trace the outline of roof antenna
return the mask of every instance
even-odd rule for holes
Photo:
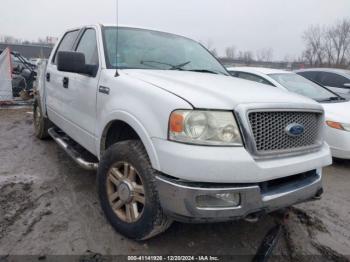
[[[116,32],[116,65],[117,69],[116,70],[115,77],[118,77],[119,76],[118,69],[118,44],[119,46],[118,39],[119,23],[119,0],[116,0],[116,27],[117,25]]]

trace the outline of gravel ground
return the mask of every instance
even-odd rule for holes
[[[19,109],[0,109],[0,257],[0,261],[10,255],[33,255],[45,259],[44,255],[70,255],[94,257],[98,254],[107,255],[182,255],[186,254],[203,255],[241,255],[241,259],[249,261],[256,251],[263,237],[274,224],[274,220],[269,216],[264,217],[257,223],[253,224],[243,221],[214,224],[190,224],[174,223],[168,231],[153,239],[143,242],[130,241],[113,230],[106,220],[99,206],[95,185],[95,173],[82,170],[51,140],[41,141],[35,138],[32,125],[32,116],[30,107]],[[350,161],[343,161],[325,169],[324,179],[325,193],[322,200],[299,205],[293,207],[288,224],[274,252],[277,261],[350,261],[350,172]]]

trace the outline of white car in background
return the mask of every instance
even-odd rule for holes
[[[331,149],[333,157],[343,159],[350,159],[350,102],[346,99],[328,89],[321,86],[295,73],[287,71],[266,68],[250,67],[232,67],[227,69],[231,74],[232,76],[265,84],[271,86],[273,86],[311,98],[322,104],[325,110],[326,119],[325,138]]]

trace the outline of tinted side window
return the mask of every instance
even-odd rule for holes
[[[318,72],[314,71],[309,71],[305,72],[300,72],[296,73],[308,79],[313,81],[317,81],[317,76]]]
[[[93,29],[87,29],[84,33],[77,47],[76,51],[79,52],[84,53],[85,57],[86,64],[97,65],[99,64],[98,57],[97,43],[95,30]]]
[[[238,72],[238,77],[244,79],[257,82],[260,83],[266,84],[269,85],[273,85],[270,82],[259,76],[253,74],[241,72]]]
[[[72,48],[75,40],[76,40],[79,30],[74,30],[76,31],[67,32],[64,36],[59,45],[53,58],[53,63],[56,64],[56,60],[57,54],[59,51],[70,51]]]
[[[325,72],[321,72],[320,75],[319,79],[320,83],[324,85],[325,86],[337,87],[341,87],[346,83],[350,81],[346,78],[342,76],[338,75],[334,73]]]

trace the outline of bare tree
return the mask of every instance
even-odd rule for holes
[[[311,49],[312,48],[307,48],[307,49],[303,51],[302,56],[302,60],[306,61],[306,62],[312,66],[315,65],[315,56]]]
[[[323,35],[323,39],[324,43],[323,42],[323,47],[325,54],[325,58],[327,62],[327,65],[330,66],[333,64],[334,64],[334,51],[333,42],[331,36],[331,30],[329,29],[324,29]]]
[[[236,48],[233,46],[229,46],[231,47],[227,47],[225,50],[226,57],[229,58],[233,59],[236,58]]]
[[[11,44],[19,44],[23,41],[22,40],[14,37],[5,35],[3,38],[4,43]]]
[[[301,57],[296,57],[292,55],[288,54],[286,56],[285,54],[283,61],[288,62],[290,63],[295,62],[303,61]]]
[[[271,48],[263,48],[265,49],[260,49],[256,51],[256,57],[257,61],[270,62],[272,60],[273,56],[273,49]]]
[[[304,42],[305,40],[306,47],[302,54],[303,60],[313,66],[316,65],[322,65],[326,64],[330,66],[344,67],[350,64],[350,19],[343,19],[332,26],[326,27],[321,30],[321,27],[318,25],[311,26],[304,32],[303,37]]]
[[[345,62],[345,57],[350,47],[350,19],[344,19],[336,24],[336,25],[330,28],[329,32],[329,36],[334,48],[335,52],[335,64],[338,65],[343,65],[346,61]]]
[[[254,60],[254,56],[252,52],[250,51],[239,51],[238,55],[238,59],[243,61],[247,64],[249,64]]]
[[[318,25],[312,25],[304,32],[303,37],[303,39],[306,44],[306,48],[304,51],[303,55],[308,62],[312,65],[321,65],[323,62],[324,57],[323,38],[322,30],[320,26]]]

